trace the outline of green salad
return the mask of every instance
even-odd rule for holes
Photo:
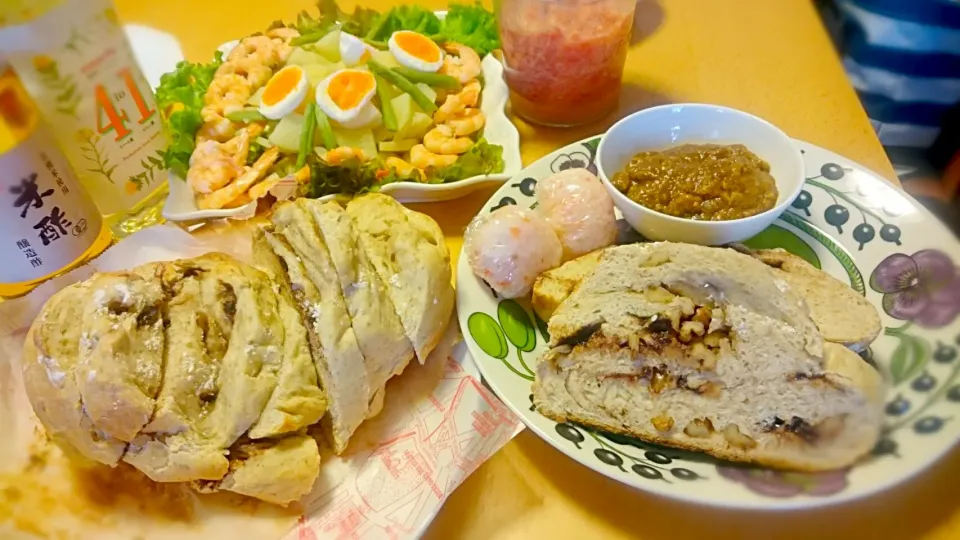
[[[316,16],[303,11],[292,23],[274,22],[264,32],[245,38],[207,64],[181,62],[175,71],[164,75],[157,93],[170,143],[164,155],[165,166],[192,186],[200,208],[227,208],[241,205],[295,182],[297,195],[318,197],[330,194],[370,192],[392,182],[444,183],[503,171],[502,148],[483,139],[484,116],[480,108],[483,83],[479,59],[500,46],[494,14],[479,5],[452,4],[443,20],[431,11],[415,5],[401,5],[382,13],[361,7],[348,14],[332,0],[320,0]]]

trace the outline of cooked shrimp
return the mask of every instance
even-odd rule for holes
[[[222,208],[241,195],[245,193],[265,175],[267,171],[279,158],[280,153],[278,147],[271,147],[265,151],[253,165],[246,168],[243,174],[235,181],[217,190],[199,197],[197,203],[198,209],[217,209]]]
[[[470,265],[475,274],[486,281],[503,298],[516,298],[528,294],[536,279],[541,273],[559,266],[561,261],[562,247],[554,231],[546,221],[535,212],[515,205],[507,205],[489,213],[484,213],[475,218],[465,232],[463,249]]]
[[[239,125],[221,116],[215,120],[206,122],[201,127],[198,131],[195,142],[199,143],[210,140],[222,142],[230,139],[235,136]]]
[[[481,60],[475,51],[471,48],[465,45],[453,42],[447,42],[442,46],[449,54],[444,57],[443,64],[439,72],[457,78],[460,82],[465,84],[471,80],[477,78],[481,72]]]
[[[449,94],[434,114],[433,119],[435,123],[440,124],[444,123],[451,117],[463,111],[466,107],[457,94]]]
[[[201,117],[206,122],[212,122],[231,113],[242,109],[245,103],[252,95],[251,84],[241,76],[234,73],[215,76],[207,90],[204,100],[205,104],[201,111]]]
[[[262,63],[256,59],[243,58],[237,60],[225,63],[221,65],[217,72],[217,76],[236,75],[243,78],[254,88],[258,88],[266,84],[273,74],[273,69],[268,65]]]
[[[615,241],[617,233],[615,211],[613,202],[600,180],[586,169],[572,168],[560,172],[538,182],[534,191],[538,203],[537,210],[553,228],[563,247],[565,260],[572,259],[592,251],[609,246]]]
[[[225,143],[220,143],[213,140],[206,140],[197,145],[190,159],[190,167],[187,173],[187,180],[194,192],[204,194],[209,193],[230,183],[242,172],[249,152],[250,141],[260,133],[263,128],[258,124],[252,124],[247,128],[241,131],[237,136]]]
[[[410,150],[410,158],[409,162],[415,167],[421,169],[425,169],[429,167],[435,167],[439,168],[451,165],[457,161],[458,156],[454,155],[440,155],[432,153],[422,144],[418,144]]]
[[[257,35],[248,37],[241,40],[235,48],[228,55],[226,63],[230,63],[245,60],[257,60],[263,65],[270,65],[282,63],[286,59],[282,57],[284,41],[279,39],[273,39],[264,35]]]
[[[462,112],[469,107],[475,107],[478,103],[481,90],[480,82],[475,79],[466,84],[459,93],[447,95],[443,103],[434,114],[434,121],[439,124],[445,122],[451,117]]]
[[[302,184],[310,179],[310,167],[304,166],[293,174],[283,177],[276,173],[272,174],[262,181],[251,187],[247,194],[251,200],[256,200],[265,196],[282,181],[286,179],[292,179],[298,184]]]
[[[362,149],[349,147],[340,146],[329,151],[323,156],[323,160],[332,165],[336,165],[352,158],[357,158],[362,162],[368,159]]]
[[[233,209],[242,207],[248,204],[254,200],[249,196],[249,192],[247,193],[243,193],[233,200],[223,206],[224,209]]]
[[[423,145],[432,153],[448,155],[465,153],[474,143],[469,138],[461,137],[456,137],[452,128],[447,125],[437,125],[425,134],[423,140]]]
[[[473,108],[467,108],[462,112],[448,119],[446,123],[454,132],[455,136],[465,136],[476,132],[483,128],[485,124],[485,115],[479,109]]]
[[[238,165],[233,157],[223,152],[221,143],[214,140],[207,140],[197,145],[190,159],[190,167],[187,172],[187,183],[195,193],[209,193],[229,183],[239,175],[242,170],[242,164]]]
[[[479,79],[474,79],[466,83],[458,95],[463,104],[468,107],[476,107],[478,103],[482,88]]]
[[[416,171],[418,178],[423,179],[423,173],[420,169],[398,157],[389,157],[384,161],[388,169],[394,169],[402,176],[411,176]]]

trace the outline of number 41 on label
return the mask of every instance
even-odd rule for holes
[[[104,136],[112,131],[116,132],[115,140],[120,141],[132,133],[127,126],[129,120],[126,110],[122,109],[118,110],[103,84],[98,84],[94,90],[97,106],[97,131]],[[116,73],[123,81],[125,86],[132,98],[140,116],[137,124],[142,124],[148,121],[157,112],[155,108],[150,108],[146,102],[135,81],[129,68],[125,68]],[[117,100],[126,97],[124,93],[119,93]]]

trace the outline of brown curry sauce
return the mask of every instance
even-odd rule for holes
[[[646,151],[636,154],[625,168],[613,176],[612,184],[630,199],[648,208],[672,216],[703,221],[720,221],[738,219],[756,215],[774,207],[778,197],[778,191],[768,164],[742,145],[687,144],[661,151]]]

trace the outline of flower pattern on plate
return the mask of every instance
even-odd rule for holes
[[[911,321],[925,328],[941,328],[951,323],[960,313],[960,272],[950,258],[942,251],[929,249],[919,251],[911,255],[896,253],[885,258],[876,268],[870,278],[870,287],[883,294],[882,307],[889,316],[900,320]]]

